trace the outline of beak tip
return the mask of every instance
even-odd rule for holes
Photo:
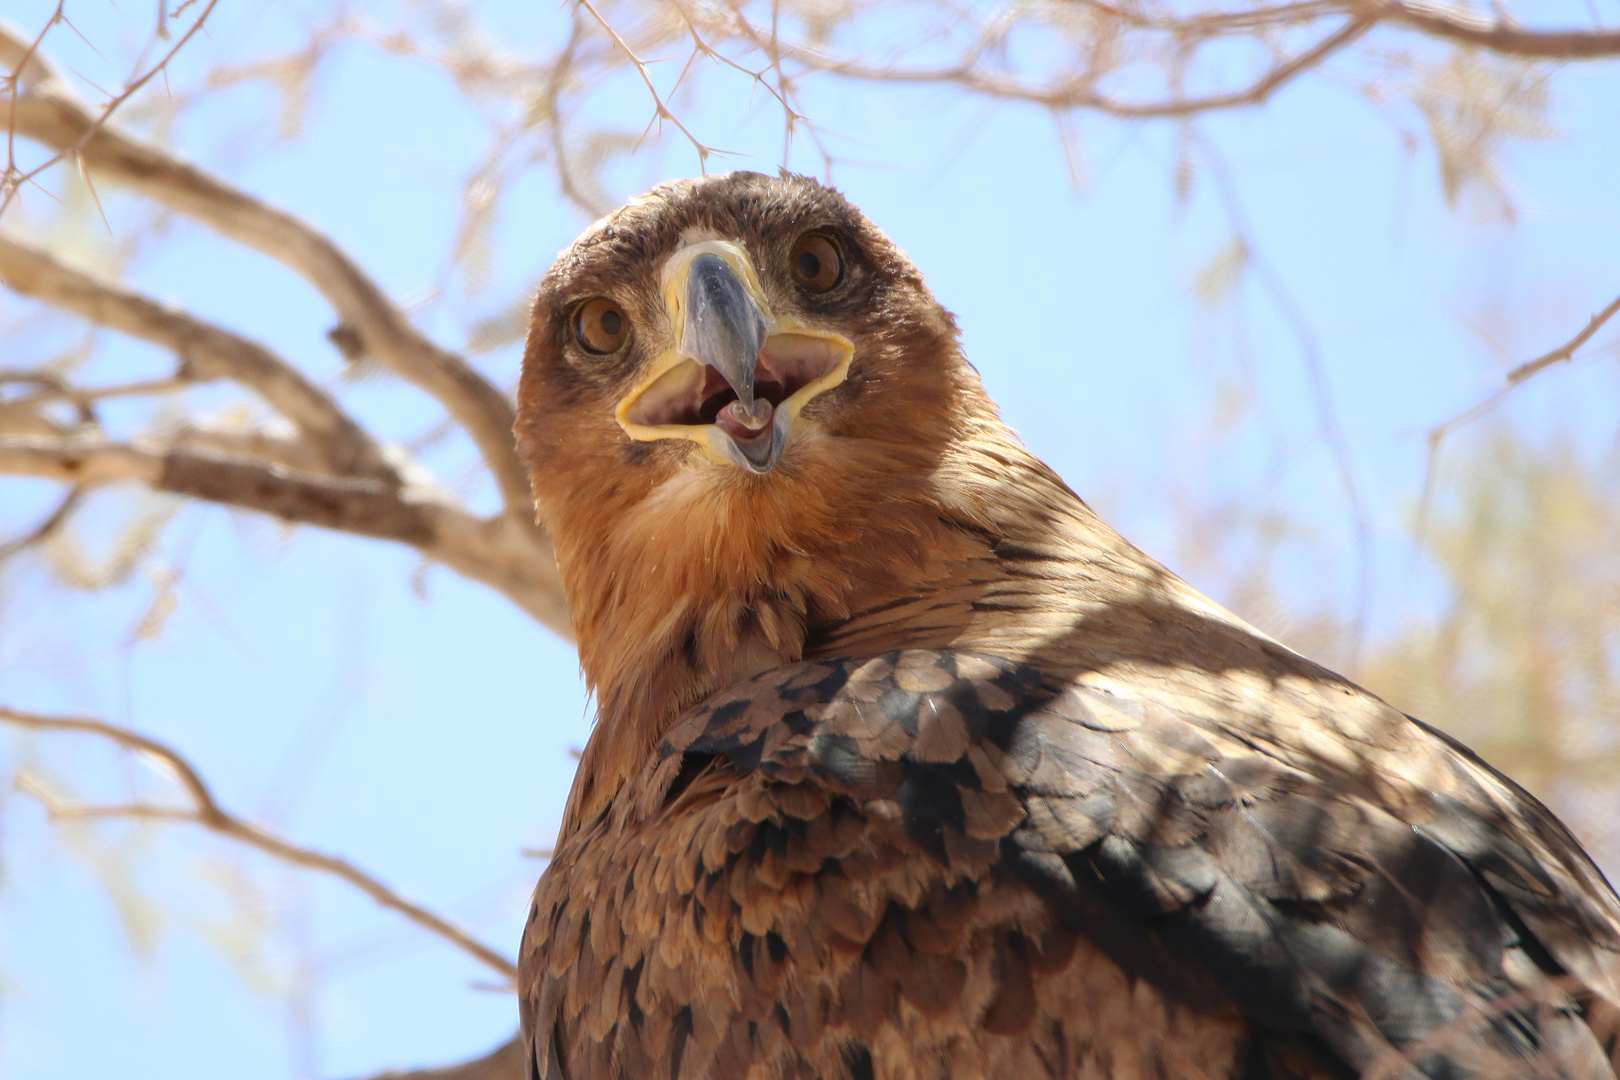
[[[763,475],[769,473],[778,461],[785,446],[787,437],[787,428],[779,416],[777,421],[772,423],[768,437],[764,439],[740,441],[729,434],[717,428],[713,430],[723,456],[753,475]]]

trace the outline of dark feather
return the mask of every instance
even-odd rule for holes
[[[1154,707],[1154,726],[1102,732],[1036,674],[997,657],[903,652],[865,661],[808,664],[774,671],[724,694],[677,725],[658,756],[703,763],[717,802],[706,816],[744,829],[702,873],[732,883],[719,910],[700,885],[696,903],[720,924],[747,926],[735,944],[744,981],[777,995],[752,1023],[804,1010],[783,978],[818,945],[794,936],[767,913],[750,927],[749,906],[769,907],[791,890],[814,887],[820,925],[864,964],[839,984],[845,1009],[894,1016],[901,1005],[941,1017],[959,1007],[968,968],[953,957],[965,939],[939,930],[949,881],[959,910],[1013,884],[1033,889],[1053,917],[1172,1000],[1247,1018],[1256,1038],[1242,1069],[1278,1068],[1263,1040],[1295,1038],[1293,1053],[1337,1076],[1357,1075],[1390,1050],[1412,1053],[1420,1073],[1433,1079],[1490,1075],[1481,1061],[1518,1061],[1530,1070],[1578,1018],[1594,987],[1574,984],[1538,1004],[1536,976],[1614,966],[1612,944],[1582,939],[1587,922],[1614,908],[1611,894],[1565,897],[1550,875],[1562,855],[1514,823],[1545,814],[1530,798],[1489,772],[1495,798],[1478,785],[1447,794],[1416,793],[1400,814],[1235,742],[1211,739],[1209,719]],[[1036,988],[1068,969],[1032,975],[1025,923],[995,919],[987,973],[1001,989],[979,1018],[985,1030],[1008,1038],[1034,1022]],[[645,1013],[668,1008],[627,931],[614,948],[623,975],[613,994]],[[964,799],[997,788],[1022,808],[988,847],[966,835]],[[931,717],[948,712],[965,720],[971,735],[954,761],[916,761],[912,752]],[[855,883],[889,881],[914,849],[939,868],[881,903]],[[848,1019],[828,1024],[822,1039],[854,1075],[870,1075],[872,1057],[839,1031],[867,1029]],[[700,1031],[686,1002],[672,1015],[671,1072]],[[541,1031],[559,993],[578,994],[585,972],[543,982],[535,1024]],[[580,858],[599,858],[614,829],[606,817],[580,836]],[[935,690],[905,690],[894,684],[921,665],[948,675]],[[840,811],[850,841],[834,842],[839,826],[786,810],[797,803]],[[972,755],[987,744],[1001,750],[1002,771],[982,777]],[[585,899],[541,890],[558,924]],[[645,858],[626,850],[623,873],[650,877]],[[1530,921],[1558,926],[1557,950],[1538,937]],[[555,1036],[540,1042],[556,1069]],[[827,793],[805,804],[806,783]],[[1144,771],[1170,759],[1178,772]]]

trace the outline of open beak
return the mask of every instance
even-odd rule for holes
[[[710,457],[760,475],[769,472],[780,458],[802,408],[813,397],[845,380],[853,353],[852,342],[840,335],[774,317],[749,257],[739,245],[723,241],[703,241],[678,250],[664,266],[661,283],[664,300],[678,344],[655,360],[645,377],[616,407],[616,418],[628,435],[641,441],[681,437],[698,443]]]

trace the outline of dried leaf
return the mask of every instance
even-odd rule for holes
[[[120,497],[110,492],[99,493],[67,523],[46,540],[42,548],[48,566],[58,581],[73,588],[94,591],[121,584],[127,580],[156,543],[166,525],[184,504],[181,500],[143,490],[134,492],[123,491],[121,500],[129,504],[121,523],[113,524],[104,551],[99,554],[89,552],[83,534],[89,529],[101,532],[90,520],[94,511],[110,512]]]
[[[148,570],[148,575],[155,587],[151,603],[132,633],[132,639],[138,641],[155,642],[160,639],[165,624],[178,606],[177,585],[181,575],[177,568],[153,568]]]
[[[1491,58],[1467,49],[1454,52],[1446,62],[1429,71],[1412,96],[1425,117],[1438,154],[1443,192],[1452,205],[1469,185],[1478,185],[1497,201],[1502,212],[1511,217],[1512,208],[1496,159],[1502,143],[1508,138],[1545,139],[1557,134],[1547,115],[1549,100],[1547,69],[1526,62]]]
[[[1241,236],[1234,235],[1222,244],[1199,271],[1194,279],[1193,288],[1196,298],[1207,308],[1216,308],[1225,302],[1240,281],[1249,261],[1250,253],[1247,243]]]

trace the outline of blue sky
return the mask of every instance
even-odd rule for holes
[[[570,649],[495,595],[400,549],[187,507],[128,584],[93,594],[62,592],[31,562],[0,576],[0,702],[103,716],[169,740],[204,768],[222,801],[309,845],[341,854],[512,952],[539,861],[521,853],[550,841],[591,716]],[[1076,184],[1045,112],[936,90],[811,82],[803,102],[839,155],[832,179],[912,255],[961,324],[969,356],[1024,439],[1135,542],[1176,566],[1187,537],[1177,504],[1233,501],[1286,509],[1311,540],[1287,549],[1278,570],[1301,611],[1352,604],[1358,565],[1349,515],[1294,331],[1254,272],[1215,308],[1197,300],[1197,278],[1233,235],[1231,208],[1205,158],[1184,201],[1176,193],[1177,130],[1078,116],[1084,164]],[[1501,162],[1519,211],[1515,224],[1483,219],[1481,198],[1445,205],[1433,152],[1332,78],[1300,81],[1263,110],[1200,119],[1197,136],[1226,162],[1261,264],[1275,274],[1318,347],[1373,537],[1370,631],[1383,634],[1444,600],[1433,575],[1411,557],[1409,521],[1423,481],[1425,431],[1493,391],[1508,368],[1564,340],[1620,289],[1620,67],[1560,72],[1551,108],[1558,138],[1509,144]],[[263,1078],[352,1075],[468,1057],[506,1036],[516,1021],[511,997],[474,986],[487,974],[340,885],[278,866],[182,827],[74,832],[50,825],[28,798],[0,796],[0,1073],[23,1080],[85,1075]],[[187,113],[172,135],[179,151],[325,229],[401,300],[420,296],[439,278],[455,230],[458,189],[484,147],[484,126],[442,76],[405,59],[344,47],[322,67],[298,138],[276,141],[274,95],[258,84],[225,89]],[[128,267],[135,285],[263,340],[331,382],[342,364],[323,336],[332,319],[315,292],[280,268],[179,219]],[[462,316],[519,295],[585,224],[542,169],[515,183],[502,204],[488,287],[420,310],[421,324],[458,347]],[[1614,440],[1617,375],[1612,332],[1583,361],[1531,383],[1503,412],[1532,439],[1571,438],[1593,452]],[[209,66],[289,46],[322,12],[317,4],[227,3],[174,72],[175,88],[192,87]],[[84,797],[167,790],[163,776],[84,741],[0,736],[3,767],[33,767]],[[735,79],[711,74],[711,95],[680,109],[704,140],[740,152],[720,167],[777,168],[782,137],[776,107]],[[357,412],[393,439],[412,438],[436,419],[416,394],[384,382],[346,390]],[[615,199],[699,167],[689,146],[667,137],[612,165],[605,177]],[[509,49],[540,56],[553,47],[561,16],[514,5],[487,13]],[[639,131],[652,113],[643,87],[628,77],[592,89],[585,115],[617,128]],[[157,641],[131,641],[161,571],[183,567],[177,607]],[[87,378],[109,380],[164,368],[159,353],[110,338]],[[49,486],[0,480],[0,526],[17,531],[49,504]],[[112,54],[134,34],[111,7],[85,4],[75,24]],[[62,59],[95,78],[97,57],[60,30],[50,40]],[[107,524],[147,506],[137,495],[110,493],[95,510]],[[509,384],[519,361],[515,346],[477,359],[493,379]],[[32,28],[49,12],[41,0],[10,0],[6,17]],[[62,339],[45,332],[17,339],[19,364]],[[820,173],[820,160],[801,143],[791,164]],[[431,458],[456,482],[454,444]],[[80,246],[87,258],[108,242],[91,229]],[[27,316],[25,306],[0,298],[0,318]],[[129,206],[106,191],[116,229]]]

